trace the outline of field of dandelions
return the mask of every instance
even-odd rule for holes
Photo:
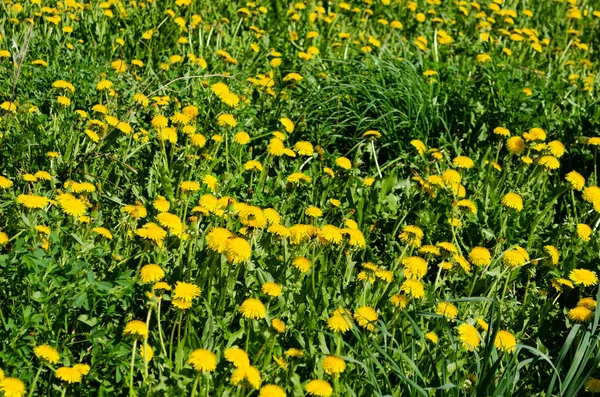
[[[600,396],[599,270],[600,260],[600,115],[599,87],[600,3],[594,0],[517,1],[367,0],[261,0],[237,1],[215,0],[0,0],[0,396],[229,396],[233,397],[336,396]]]

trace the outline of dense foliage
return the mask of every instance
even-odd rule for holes
[[[600,4],[587,0],[549,1],[486,0],[482,2],[427,0],[265,1],[185,0],[107,1],[1,0],[0,17],[0,394],[7,396],[261,396],[563,396],[600,393],[598,285],[600,202],[598,151],[600,147],[600,108],[597,95],[600,34]]]

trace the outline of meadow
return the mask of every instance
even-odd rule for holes
[[[600,288],[599,86],[600,4],[597,0],[453,0],[297,0],[151,0],[109,1],[0,0],[0,396],[229,396],[233,397],[338,396],[600,396]]]

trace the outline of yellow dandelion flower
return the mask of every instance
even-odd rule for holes
[[[598,281],[598,278],[595,272],[585,269],[573,269],[569,274],[569,279],[576,285],[583,285],[584,287],[593,286],[597,285]]]
[[[201,292],[200,287],[192,283],[182,282],[178,281],[175,286],[173,293],[173,298],[181,300],[186,302],[190,302],[199,296]]]
[[[593,316],[593,312],[589,309],[586,307],[582,306],[578,306],[574,308],[569,310],[568,315],[569,319],[573,320],[571,321],[582,323],[587,322],[591,320]]]
[[[249,319],[253,319],[257,320],[260,319],[265,318],[266,314],[266,310],[264,304],[257,299],[253,298],[249,298],[244,301],[240,307],[239,310],[243,317]]]
[[[333,393],[333,389],[331,385],[326,381],[316,379],[318,380],[313,380],[309,381],[305,388],[308,394],[313,396],[322,397],[330,397]]]
[[[502,205],[503,205],[508,208],[513,209],[518,212],[520,212],[523,208],[523,202],[521,196],[515,193],[511,192],[509,192],[503,197],[502,201]]]
[[[477,329],[473,326],[466,323],[463,323],[457,327],[457,329],[459,336],[459,340],[461,341],[463,348],[469,351],[472,351],[479,346],[480,342],[480,337]]]
[[[500,330],[497,334],[494,343],[495,347],[500,350],[510,353],[514,352],[516,348],[517,343],[515,337],[509,332],[504,330]]]
[[[360,326],[372,332],[375,328],[375,325],[378,319],[378,315],[376,311],[371,307],[367,306],[363,306],[358,308],[354,314],[354,317]]]
[[[42,345],[34,347],[34,353],[36,357],[47,362],[51,364],[58,364],[60,357],[58,351],[52,347],[48,345]]]
[[[154,283],[159,281],[164,278],[165,274],[164,270],[158,265],[154,264],[149,264],[144,266],[140,270],[140,277],[143,283]]]
[[[124,332],[125,335],[129,335],[135,338],[144,339],[148,338],[149,332],[146,323],[139,320],[132,320],[125,325]]]
[[[262,285],[261,290],[263,293],[272,297],[276,297],[280,296],[282,292],[281,288],[277,283],[271,282],[267,282]]]
[[[201,372],[212,372],[216,370],[217,360],[215,354],[205,349],[196,349],[188,356],[187,364],[190,364],[196,371]]]
[[[232,347],[225,350],[224,355],[225,359],[230,362],[236,367],[245,367],[250,365],[249,357],[245,351],[238,347]]]

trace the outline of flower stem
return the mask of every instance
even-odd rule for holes
[[[41,373],[42,367],[42,365],[40,365],[37,371],[31,386],[30,391],[28,395],[29,397],[33,396],[33,394],[35,390],[36,384],[38,380]]]
[[[197,393],[197,390],[201,373],[202,372],[197,372],[193,385],[191,395],[191,397],[195,397]]]
[[[135,356],[137,345],[137,339],[135,339],[133,343],[132,353],[130,369],[130,385],[129,394],[130,396],[135,395],[133,388],[134,366],[135,368]]]

